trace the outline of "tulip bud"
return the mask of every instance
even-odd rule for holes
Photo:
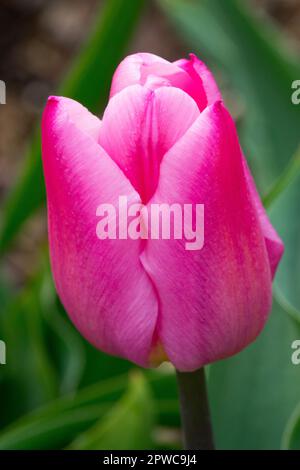
[[[155,55],[142,53],[127,57],[118,67],[113,78],[109,102],[101,121],[77,102],[63,97],[50,97],[43,115],[42,132],[42,151],[47,193],[49,238],[52,270],[58,294],[71,319],[85,338],[98,348],[108,353],[126,358],[145,368],[169,359],[179,371],[192,371],[204,365],[236,353],[252,342],[263,328],[271,307],[271,282],[283,252],[283,244],[268,220],[241,149],[233,120],[222,102],[222,98],[212,74],[196,56],[171,63]],[[170,208],[170,237],[151,236],[152,208],[157,206],[160,214],[155,223],[163,222],[162,205]],[[203,214],[203,238],[195,249],[185,249],[191,235],[197,235],[201,227],[192,227],[197,214]],[[176,231],[181,216],[184,225],[187,206],[190,210],[190,228],[180,237]],[[129,206],[125,221],[121,216],[120,202]],[[107,220],[99,226],[99,218],[106,211]],[[107,231],[98,235],[106,223]]]

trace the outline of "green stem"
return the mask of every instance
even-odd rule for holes
[[[263,198],[263,203],[265,208],[269,208],[277,197],[281,194],[283,190],[289,186],[289,185],[299,173],[300,169],[300,146],[297,151],[290,161],[286,168],[277,180],[269,191]]]
[[[194,372],[182,372],[176,371],[179,393],[184,443],[185,450],[213,450],[214,446],[208,400],[205,379],[204,367]]]

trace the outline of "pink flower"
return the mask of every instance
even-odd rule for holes
[[[105,352],[126,358],[147,368],[166,357],[180,371],[189,371],[238,352],[255,339],[265,324],[271,305],[271,282],[283,252],[283,245],[267,218],[240,147],[234,123],[225,107],[212,74],[202,62],[194,56],[171,63],[152,54],[141,53],[127,57],[118,67],[113,78],[109,103],[101,121],[78,103],[68,98],[50,97],[44,113],[42,127],[42,149],[47,192],[50,247],[52,268],[58,294],[73,322],[86,339]],[[133,203],[142,203],[148,206],[154,203],[205,204],[205,241],[202,250],[186,251],[184,239],[111,239],[99,240],[96,234],[96,210],[100,203],[118,204],[119,195],[124,195]]]

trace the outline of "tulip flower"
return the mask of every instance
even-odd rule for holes
[[[50,97],[43,115],[42,130],[42,151],[47,193],[51,265],[58,294],[72,321],[87,340],[106,353],[126,358],[143,367],[150,367],[168,359],[179,371],[193,371],[207,364],[237,353],[254,340],[265,325],[271,306],[272,279],[283,252],[283,244],[268,220],[240,146],[234,122],[222,101],[222,96],[210,71],[195,55],[171,63],[152,54],[141,53],[128,56],[118,67],[113,77],[109,102],[101,120],[77,102],[63,97]],[[120,196],[125,196],[130,203],[149,207],[154,204],[204,204],[204,244],[200,250],[186,250],[184,239],[160,239],[98,238],[96,230],[98,220],[96,212],[100,203],[117,207]]]

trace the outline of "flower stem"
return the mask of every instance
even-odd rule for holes
[[[204,367],[194,372],[182,372],[176,371],[178,384],[183,433],[184,443],[185,450],[213,450],[214,446],[208,400],[205,379]]]

